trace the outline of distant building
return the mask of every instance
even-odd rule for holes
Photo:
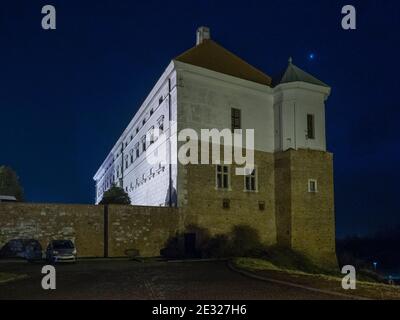
[[[330,87],[294,65],[290,59],[287,67],[280,77],[273,79],[211,40],[209,28],[201,27],[197,32],[196,46],[173,59],[155,85],[94,176],[96,187],[96,203],[100,202],[105,192],[114,182],[128,192],[134,205],[186,207],[199,223],[208,227],[214,234],[222,231],[236,223],[248,221],[260,221],[263,226],[263,240],[270,245],[279,244],[304,252],[312,256],[335,263],[335,246],[332,154],[326,151],[325,118],[325,102],[330,93]],[[155,153],[165,144],[169,159],[176,164],[177,150],[182,143],[177,141],[177,133],[184,128],[192,128],[198,132],[202,129],[255,129],[255,170],[248,176],[238,176],[234,174],[235,165],[175,165],[149,164],[144,154]],[[165,141],[151,140],[152,130],[159,128],[168,136]],[[231,218],[223,219],[217,212],[231,210]]]

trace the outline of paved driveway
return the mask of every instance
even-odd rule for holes
[[[0,299],[179,299],[209,299],[214,300],[249,299],[338,299],[338,297],[283,285],[265,282],[248,278],[230,270],[224,262],[189,262],[179,263],[163,262],[141,263],[129,261],[114,261],[81,261],[76,264],[56,266],[57,274],[56,290],[46,291],[41,288],[41,281],[42,277],[40,264],[16,263],[0,263],[0,272],[24,273],[29,275],[28,279],[20,280],[0,285]]]

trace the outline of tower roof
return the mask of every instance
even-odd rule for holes
[[[214,41],[208,38],[209,34],[207,37],[200,37],[200,40],[197,45],[175,58],[175,60],[225,74],[250,81],[270,86],[272,82],[271,76],[270,77],[221,46]]]
[[[273,85],[276,86],[280,84],[301,81],[299,82],[304,82],[321,86],[328,87],[330,87],[328,85],[316,78],[310,74],[304,71],[295,65],[293,63],[292,58],[289,58],[289,62],[288,66],[284,72],[278,77],[273,81]]]

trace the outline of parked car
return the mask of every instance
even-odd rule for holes
[[[3,202],[16,202],[17,200],[15,196],[0,195],[0,203]]]
[[[77,251],[74,244],[71,240],[52,240],[48,245],[46,252],[46,260],[51,263],[64,262],[76,262],[77,256]]]
[[[29,261],[42,260],[43,256],[42,255],[42,246],[37,240],[33,239],[13,239],[8,242],[1,248],[0,253],[0,258],[18,258],[25,259]]]

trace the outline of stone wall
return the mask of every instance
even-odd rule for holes
[[[103,231],[103,218],[104,212],[102,206],[86,205],[43,204],[42,204],[16,203],[0,203],[0,248],[9,240],[19,238],[31,238],[39,240],[44,250],[51,239],[69,239],[73,240],[77,247],[79,256],[102,257],[104,252]]]
[[[306,255],[319,265],[332,266],[337,265],[335,253],[335,227],[333,193],[333,173],[332,154],[324,152],[308,150],[290,150],[275,154],[257,151],[254,156],[257,170],[258,188],[256,192],[244,192],[244,177],[236,175],[234,165],[230,167],[230,189],[219,191],[216,187],[216,165],[189,165],[180,167],[178,192],[182,198],[181,208],[126,206],[110,205],[107,210],[104,206],[86,205],[0,203],[0,247],[9,240],[15,238],[34,238],[39,240],[44,248],[51,239],[67,238],[75,241],[79,256],[98,257],[106,256],[115,257],[125,256],[128,249],[136,249],[141,256],[160,256],[160,250],[165,248],[171,239],[178,237],[185,238],[185,234],[196,235],[196,246],[209,236],[224,235],[230,234],[236,227],[244,227],[258,235],[260,242],[267,246],[278,245],[290,248]],[[318,183],[318,193],[308,193],[308,179],[315,179]],[[223,202],[229,200],[229,207],[224,209]]]
[[[185,226],[197,227],[206,230],[211,235],[226,234],[231,232],[233,228],[238,226],[251,228],[260,237],[260,241],[266,245],[276,245],[275,195],[274,190],[274,154],[255,151],[255,164],[257,168],[258,190],[254,192],[245,192],[244,176],[235,174],[236,165],[230,165],[230,190],[217,190],[216,185],[216,165],[187,165],[178,173],[184,177],[178,191],[185,195]],[[223,200],[229,200],[229,208],[223,208]],[[264,210],[260,209],[260,203],[264,204]]]
[[[277,229],[277,245],[284,247],[291,247],[291,212],[292,208],[291,195],[292,197],[291,188],[291,171],[290,152],[283,152],[275,154],[275,166],[274,170],[275,182],[275,198]]]
[[[275,169],[277,204],[277,215],[278,243],[304,254],[319,265],[335,267],[337,263],[335,251],[335,230],[333,176],[333,155],[326,152],[299,149],[283,152],[276,154]],[[308,179],[317,179],[317,193],[308,192]]]
[[[12,239],[30,238],[39,240],[44,250],[51,239],[67,239],[74,240],[80,257],[103,257],[105,253],[105,239],[104,220],[105,206],[85,205],[41,204],[15,203],[1,203],[0,208],[0,248],[8,241]],[[141,256],[160,256],[160,250],[164,248],[168,240],[176,234],[180,225],[180,210],[173,208],[126,206],[110,205],[108,209],[108,256],[113,257],[125,256],[128,249],[137,249]]]
[[[109,213],[108,217],[109,225],[109,257],[117,257],[126,256],[126,249],[134,249],[138,250],[140,256],[160,256],[160,250],[164,248],[169,239],[174,237],[180,230],[181,212],[176,208],[158,207],[122,206],[114,205],[110,205],[108,209]]]

